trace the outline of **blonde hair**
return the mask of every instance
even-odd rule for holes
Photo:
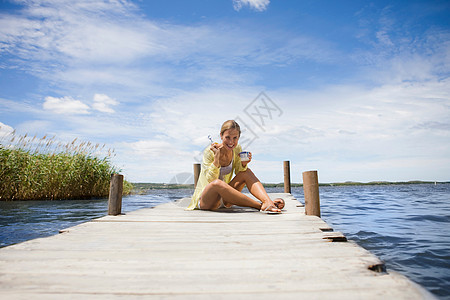
[[[221,128],[220,135],[221,136],[223,135],[226,130],[235,129],[239,132],[239,137],[241,133],[241,132],[239,124],[236,121],[232,120],[228,120],[224,122]]]

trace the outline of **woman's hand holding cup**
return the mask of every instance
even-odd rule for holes
[[[241,161],[241,162],[244,167],[250,162],[252,158],[252,154],[251,152],[243,151],[244,152],[240,152],[239,154]]]

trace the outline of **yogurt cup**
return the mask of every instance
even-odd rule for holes
[[[249,152],[243,151],[244,152],[240,152],[239,154],[241,161],[246,162],[244,161],[249,161]]]

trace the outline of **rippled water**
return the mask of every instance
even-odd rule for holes
[[[373,253],[386,263],[387,269],[398,271],[426,288],[441,299],[450,299],[450,239],[447,232],[450,228],[450,184],[439,184],[437,185],[401,185],[321,187],[320,192],[322,218],[337,231],[343,232],[347,237]],[[57,234],[59,230],[106,215],[107,211],[107,198],[98,200],[34,201],[0,202],[0,247],[36,238]],[[122,210],[124,213],[138,209],[153,206],[191,195],[193,190],[181,189],[179,190],[151,190],[148,195],[136,195],[124,197]],[[303,192],[301,188],[292,189],[292,194],[303,203]],[[282,189],[268,189],[268,192],[282,192]]]

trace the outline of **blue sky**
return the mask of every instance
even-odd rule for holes
[[[217,141],[220,126],[226,119],[237,119],[243,128],[242,145],[254,154],[251,167],[263,182],[283,182],[283,160],[290,160],[292,182],[301,182],[301,172],[318,169],[320,182],[361,181],[450,180],[450,3],[446,1],[332,1],[206,0],[184,1],[17,0],[0,2],[0,136],[15,130],[19,133],[39,136],[54,135],[61,141],[77,139],[105,144],[116,151],[113,161],[131,182],[172,182],[177,174],[190,173],[210,135]]]

